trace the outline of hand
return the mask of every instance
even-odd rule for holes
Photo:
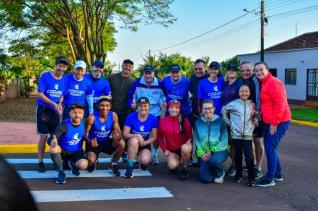
[[[270,125],[270,135],[274,135],[277,131],[277,126]]]
[[[95,138],[91,140],[91,146],[94,148],[98,147],[99,145],[96,138]]]
[[[204,161],[208,161],[209,160],[211,156],[211,152],[209,152],[205,153],[202,157],[203,162]]]
[[[169,149],[168,151],[167,149],[164,153],[165,156],[168,157],[170,153]]]
[[[142,141],[143,143],[144,139],[140,134],[136,134],[135,137],[137,138],[139,142]]]
[[[62,114],[63,110],[63,109],[62,105],[54,103],[53,106],[54,110],[58,112],[60,114]]]
[[[118,140],[121,139],[121,132],[115,129],[114,128],[112,135],[112,136],[114,140]]]
[[[132,109],[130,110],[135,110],[136,108],[136,106],[133,102],[130,107]]]
[[[56,135],[54,135],[51,142],[50,146],[53,148],[55,148],[58,144],[57,140],[55,136]]]

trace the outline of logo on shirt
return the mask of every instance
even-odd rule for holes
[[[80,141],[79,135],[77,132],[75,135],[74,133],[73,139],[68,142],[70,146],[71,145],[75,145],[79,143]]]
[[[215,91],[219,91],[217,86],[214,86],[213,89]]]
[[[100,130],[103,131],[105,131],[105,126],[102,126]]]
[[[77,83],[74,87],[76,87],[74,88],[78,90],[79,89],[79,85]]]
[[[140,131],[144,132],[144,125],[143,125],[141,126],[140,127]]]
[[[59,84],[55,84],[54,87],[57,91],[59,88]]]

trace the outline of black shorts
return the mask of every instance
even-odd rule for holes
[[[262,138],[264,133],[263,130],[263,123],[264,122],[260,121],[258,126],[254,129],[253,133],[253,137],[260,138]]]
[[[83,149],[72,152],[67,151],[62,149],[62,154],[61,152],[63,160],[68,160],[75,163],[79,160],[81,159],[85,159],[85,155]]]
[[[37,129],[36,133],[42,135],[53,134],[56,128],[60,122],[60,118],[58,113],[51,109],[47,107],[43,106],[37,106],[36,111],[36,125]]]
[[[91,144],[86,143],[86,153],[91,152],[95,153],[97,157],[98,157],[101,152],[111,155],[113,154],[116,149],[117,148],[113,148],[112,143],[113,143],[112,139],[109,139],[103,142],[99,143],[99,146],[95,148],[90,145]]]
[[[151,144],[148,144],[148,145],[141,147],[139,147],[138,152],[138,153],[143,150],[146,149],[148,149],[151,153]]]
[[[181,159],[181,149],[177,149],[179,150],[171,151],[170,152],[177,154]]]

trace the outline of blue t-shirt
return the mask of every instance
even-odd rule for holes
[[[168,102],[173,99],[175,99],[179,101],[181,105],[181,113],[186,116],[192,113],[191,102],[190,104],[189,96],[189,92],[191,87],[191,83],[190,80],[184,77],[181,77],[181,80],[177,82],[176,83],[172,81],[171,76],[167,76],[163,79],[162,84],[163,88]]]
[[[111,91],[109,82],[108,81],[108,80],[103,77],[102,77],[98,79],[97,80],[93,78],[91,74],[85,74],[85,78],[86,78],[91,82],[92,86],[93,99],[94,105],[98,100],[98,98],[104,95],[106,96],[111,95]]]
[[[134,112],[134,113],[129,114],[126,120],[125,124],[126,126],[131,128],[131,133],[134,134],[139,134],[143,137],[145,141],[148,139],[153,128],[157,128],[158,126],[158,120],[154,115],[150,114],[148,114],[148,118],[145,121],[141,122],[138,117],[138,112]]]
[[[198,88],[198,99],[200,99],[202,101],[208,99],[212,100],[214,102],[215,110],[215,114],[220,114],[222,106],[222,88],[224,81],[223,77],[218,77],[218,80],[215,82],[211,82],[208,78],[204,79],[199,83]]]
[[[64,104],[68,106],[72,106],[70,105],[77,103],[75,104],[85,105],[85,100],[87,95],[91,95],[92,93],[92,86],[90,82],[87,78],[83,77],[83,79],[79,81],[74,78],[75,76],[72,74],[71,74],[66,75],[66,76],[68,80],[68,87],[67,94],[64,99]]]
[[[110,111],[109,110],[107,117],[107,119],[103,122],[101,122],[99,115],[94,115],[94,122],[89,132],[89,134],[88,136],[91,141],[94,138],[96,138],[98,143],[99,143],[103,142],[109,139],[113,128],[113,113]]]
[[[67,126],[67,130],[66,134],[62,135],[60,139],[60,142],[61,148],[67,151],[72,152],[83,149],[82,148],[83,143],[83,139],[85,132],[85,125],[82,119],[80,125],[76,126],[72,125],[70,118],[63,121],[65,122]]]
[[[60,100],[61,97],[67,93],[67,80],[66,76],[63,75],[61,79],[56,79],[53,77],[51,72],[45,72],[43,73],[42,73],[38,87],[38,92],[41,92],[52,101],[56,103]],[[37,105],[41,106],[45,106],[50,108],[52,109],[54,108],[50,105],[44,102],[40,99],[38,97],[37,101]]]

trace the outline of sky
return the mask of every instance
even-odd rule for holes
[[[167,28],[157,25],[148,25],[140,24],[137,32],[132,32],[127,29],[122,29],[118,27],[115,37],[117,42],[117,46],[116,50],[108,55],[108,59],[113,63],[120,64],[125,58],[130,58],[138,65],[143,62],[142,58],[151,50],[151,55],[159,55],[158,49],[165,48],[189,39],[215,28],[244,14],[243,9],[259,11],[261,0],[175,0],[171,6],[170,11],[178,20]],[[182,45],[162,51],[167,54],[179,53],[194,60],[206,56],[210,56],[210,61],[215,60],[220,62],[239,54],[249,53],[253,53],[260,50],[260,15],[252,12],[242,18],[226,26],[205,35],[199,38]],[[318,31],[318,23],[317,19],[318,11],[318,0],[265,0],[265,16],[268,17],[268,23],[265,27],[265,40],[264,44],[266,48],[294,37],[309,32]],[[305,10],[300,10],[304,8],[309,8]]]

